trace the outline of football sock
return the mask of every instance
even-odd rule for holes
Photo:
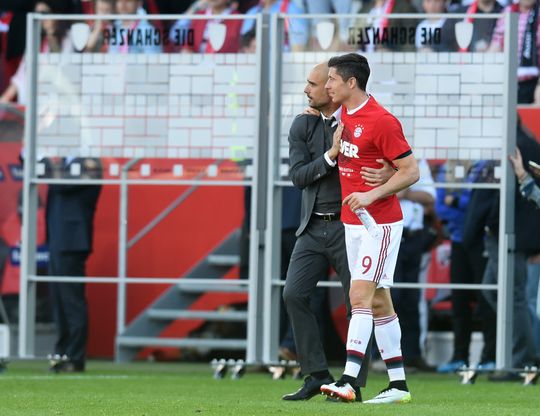
[[[352,316],[349,324],[346,347],[347,349],[347,361],[345,366],[344,375],[352,377],[352,385],[359,374],[365,352],[371,336],[373,328],[373,319],[371,309],[361,308],[352,308]]]
[[[405,380],[394,380],[396,381],[391,381],[389,384],[389,388],[395,388],[402,391],[409,391]]]
[[[405,374],[403,360],[401,350],[401,331],[398,318],[396,314],[393,314],[392,316],[374,319],[375,330],[375,337],[381,356],[385,363],[390,381],[405,380]]]
[[[359,387],[354,385],[356,378],[344,374],[340,379],[338,382],[338,385],[344,385],[345,383],[349,383],[353,388],[358,389],[359,389]]]

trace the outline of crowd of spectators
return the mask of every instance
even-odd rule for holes
[[[21,84],[24,67],[20,69],[20,62],[24,54],[26,30],[26,13],[33,11],[38,13],[137,14],[143,16],[147,14],[185,14],[187,18],[176,21],[168,20],[107,21],[103,20],[89,21],[91,32],[85,51],[120,53],[197,52],[203,53],[228,52],[253,52],[255,45],[255,20],[222,20],[226,28],[225,40],[217,51],[213,47],[210,36],[218,20],[191,20],[188,16],[221,16],[241,14],[252,16],[262,12],[292,14],[314,13],[365,14],[368,18],[341,17],[336,20],[338,27],[332,43],[336,50],[355,50],[367,52],[388,49],[406,51],[463,51],[456,41],[455,26],[461,19],[446,19],[440,16],[448,11],[467,15],[510,11],[519,12],[519,71],[519,102],[524,103],[540,103],[540,90],[537,86],[539,73],[537,54],[540,47],[536,0],[464,0],[460,1],[438,0],[247,0],[201,0],[180,2],[160,0],[0,0],[0,88],[2,102],[24,101],[17,92]],[[465,21],[473,24],[473,36],[466,51],[500,51],[504,45],[504,19],[476,19],[466,16]],[[320,19],[310,20],[291,17],[284,22],[284,49],[295,51],[319,49],[315,28]],[[70,42],[65,41],[70,27],[64,22],[44,21],[42,51],[71,50]],[[405,30],[410,41],[393,45],[358,39],[368,27],[383,30]],[[122,41],[129,30],[135,39],[140,35],[144,37],[148,28],[156,28],[168,37],[158,44],[126,45]],[[382,14],[418,13],[434,14],[432,19],[393,19],[381,18]],[[189,36],[189,42],[182,38]]]

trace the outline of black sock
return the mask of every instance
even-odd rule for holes
[[[395,388],[402,391],[409,391],[406,382],[406,380],[394,380],[396,381],[391,381],[389,384],[389,388]]]
[[[354,386],[356,382],[356,378],[348,375],[343,374],[339,381],[341,385],[342,384],[348,383],[352,386]]]
[[[328,370],[322,370],[320,371],[310,373],[312,374],[310,375],[316,379],[317,379],[321,380],[326,378],[330,378],[331,376]]]

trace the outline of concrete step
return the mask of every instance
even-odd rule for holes
[[[231,267],[236,266],[240,264],[240,255],[214,254],[209,254],[206,260],[211,264],[217,266],[227,266]]]
[[[248,293],[249,289],[247,285],[241,285],[220,283],[208,282],[208,284],[201,282],[195,283],[191,283],[188,278],[184,281],[177,283],[177,288],[181,291],[185,293],[201,293],[210,292],[233,293]]]
[[[148,309],[148,315],[151,319],[160,320],[175,320],[179,319],[188,320],[196,320],[200,319],[204,320],[215,321],[246,322],[248,317],[247,312],[239,311],[197,311],[185,310],[163,309]]]
[[[247,341],[244,339],[223,339],[189,338],[166,338],[154,337],[132,336],[119,336],[116,341],[118,346],[131,347],[182,347],[207,348],[216,349],[239,350],[244,350],[247,346]]]

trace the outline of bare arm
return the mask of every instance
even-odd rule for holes
[[[512,164],[513,168],[518,180],[520,183],[524,181],[527,175],[527,173],[524,167],[523,162],[522,156],[520,151],[519,148],[516,148],[516,152],[515,156],[509,154],[509,158]]]
[[[367,207],[372,203],[380,199],[387,197],[407,188],[419,180],[419,171],[417,163],[412,154],[403,158],[394,160],[393,162],[399,170],[385,183],[367,192],[354,192],[347,196],[343,201],[343,205],[349,205],[352,211],[363,207]]]
[[[101,41],[101,35],[104,25],[103,21],[96,20],[92,31],[88,39],[85,49],[85,51],[90,52],[94,52],[98,51]]]
[[[0,103],[10,103],[14,101],[17,94],[18,93],[17,88],[13,83],[10,83],[9,85],[1,96],[0,99]]]
[[[432,195],[427,192],[421,191],[414,191],[410,189],[406,189],[398,193],[398,198],[409,200],[413,202],[416,202],[424,206],[428,206],[433,205],[435,201]]]

